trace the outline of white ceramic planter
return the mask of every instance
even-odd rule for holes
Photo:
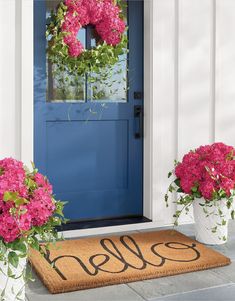
[[[17,269],[15,269],[11,267],[12,272],[19,278],[17,279],[8,278],[6,275],[7,275],[7,265],[5,265],[0,260],[0,294],[5,288],[5,292],[3,300],[10,301],[20,300],[25,301],[25,282],[22,276],[18,277],[23,274],[22,273],[26,266],[27,262],[26,258],[20,258],[19,263],[19,265]]]
[[[226,221],[226,225],[219,226],[218,224],[221,224],[221,217],[215,214],[209,215],[208,218],[203,210],[204,207],[200,206],[200,204],[204,204],[206,200],[202,199],[196,199],[193,203],[194,214],[195,226],[195,230],[196,240],[205,244],[214,245],[218,245],[223,244],[227,242],[228,232],[228,223],[230,215],[230,211],[226,205],[226,200],[221,200],[220,202],[219,209],[221,210],[224,217],[222,218]],[[219,207],[213,206],[204,208],[210,213],[212,212],[217,213]],[[214,234],[211,229],[217,226],[217,230]],[[224,236],[227,240],[222,240]]]

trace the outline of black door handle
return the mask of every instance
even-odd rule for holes
[[[135,131],[134,135],[136,139],[141,139],[143,136],[143,107],[140,105],[135,105],[134,108],[134,125]]]

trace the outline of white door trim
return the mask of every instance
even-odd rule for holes
[[[21,0],[22,5],[21,10],[18,10],[21,29],[21,56],[22,60],[21,67],[22,84],[21,89],[21,158],[28,165],[33,159],[33,154],[34,136],[33,129],[34,125],[33,114],[33,31],[33,0]],[[144,178],[144,215],[154,221],[156,219],[153,215],[153,173],[152,169],[153,146],[153,73],[153,44],[152,40],[153,32],[153,0],[144,1],[144,98],[145,102],[144,107]],[[160,226],[162,225],[156,222],[151,222],[151,223],[128,225],[91,229],[70,231],[66,232],[66,236],[73,237],[83,235],[93,235],[99,233],[107,233],[134,230]]]
[[[33,162],[33,137],[34,139],[33,130],[34,126],[33,99],[34,99],[33,92],[33,31],[33,0],[21,0],[22,9],[18,11],[21,15],[19,19],[21,28],[21,56],[22,60],[21,65],[21,159],[25,164],[29,165],[32,160]]]

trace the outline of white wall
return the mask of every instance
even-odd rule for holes
[[[0,53],[0,157],[11,156],[18,158],[20,157],[19,148],[19,130],[20,126],[18,110],[19,112],[19,99],[16,93],[16,82],[17,80],[15,75],[16,65],[16,53],[15,48],[16,44],[15,11],[15,0],[0,0],[0,26],[1,30]]]
[[[167,174],[172,167],[174,158],[180,159],[185,152],[201,144],[209,143],[215,140],[235,145],[235,41],[234,37],[235,19],[235,0],[152,0],[152,43],[150,43],[152,58],[152,69],[153,91],[148,94],[153,96],[153,127],[152,131],[153,143],[153,204],[152,208],[154,220],[163,225],[171,223],[174,204],[168,209],[164,207],[163,197],[168,183]],[[32,135],[33,128],[27,125],[32,123],[32,60],[32,56],[28,56],[27,49],[32,47],[32,0],[0,0],[0,24],[1,28],[0,61],[0,157],[11,156],[25,160],[32,159],[32,146],[27,143]],[[29,111],[28,120],[20,120],[21,112]],[[28,61],[27,66],[21,66],[22,58],[24,63]],[[22,12],[24,22],[20,21]],[[21,12],[20,3],[24,11]],[[21,25],[23,30],[21,35]],[[20,101],[22,98],[23,106]]]
[[[163,224],[168,224],[171,220],[171,212],[175,209],[173,204],[170,210],[164,209],[163,198],[167,184],[166,176],[168,171],[172,168],[174,158],[181,159],[184,153],[202,144],[210,143],[214,141],[221,141],[235,146],[235,41],[234,37],[235,19],[235,0],[153,0],[153,6],[154,18],[153,33],[154,44],[153,48],[154,116],[154,169],[154,188],[153,192],[154,204],[154,213],[155,219]]]

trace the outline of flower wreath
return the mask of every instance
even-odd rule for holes
[[[125,33],[127,27],[122,14],[121,3],[126,1],[120,0],[65,0],[59,4],[56,12],[51,12],[50,19],[50,23],[47,27],[48,49],[48,56],[50,61],[58,66],[66,66],[68,71],[72,72],[75,71],[77,75],[82,75],[89,72],[97,72],[101,69],[106,67],[115,65],[119,61],[119,56],[125,53],[127,46],[127,37]],[[98,46],[91,49],[85,49],[81,42],[77,38],[79,30],[88,25],[93,25],[99,38]]]

